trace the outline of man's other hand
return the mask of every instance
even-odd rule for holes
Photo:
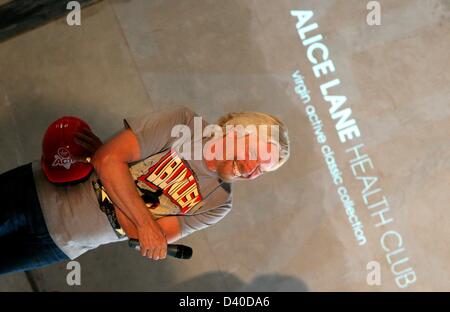
[[[166,236],[161,227],[157,222],[153,221],[152,223],[148,223],[139,227],[138,228],[138,233],[140,245],[140,249],[142,256],[144,256],[154,260],[165,259],[167,255],[167,241]]]
[[[79,145],[88,151],[90,157],[91,156],[92,157],[95,153],[103,144],[103,143],[100,138],[96,136],[93,132],[88,129],[83,129],[79,132],[75,133],[75,137],[74,141]],[[84,162],[84,159],[79,160]]]

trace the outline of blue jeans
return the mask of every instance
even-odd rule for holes
[[[13,272],[26,271],[38,268],[54,263],[67,260],[69,259],[57,246],[50,236],[41,210],[35,186],[32,170],[31,163],[29,163],[4,173],[0,175],[0,275]]]

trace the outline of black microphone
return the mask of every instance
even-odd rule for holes
[[[192,257],[193,251],[191,247],[183,245],[175,244],[168,244],[167,247],[167,255],[177,258],[182,259],[189,259]],[[134,249],[139,249],[140,244],[139,240],[133,239],[129,239],[128,243],[129,247],[136,248]]]

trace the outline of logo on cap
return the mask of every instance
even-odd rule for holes
[[[52,164],[52,167],[56,167],[61,166],[68,170],[75,161],[72,160],[70,153],[65,147],[60,147],[57,152],[58,153],[54,155],[55,159]]]

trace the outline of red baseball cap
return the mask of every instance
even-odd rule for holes
[[[48,180],[53,183],[62,183],[73,182],[85,178],[92,172],[93,168],[91,164],[78,161],[75,159],[91,156],[86,149],[75,143],[75,133],[81,131],[86,128],[91,130],[88,124],[79,118],[71,116],[65,116],[53,122],[48,128],[44,136],[42,144],[42,148],[41,167]]]

